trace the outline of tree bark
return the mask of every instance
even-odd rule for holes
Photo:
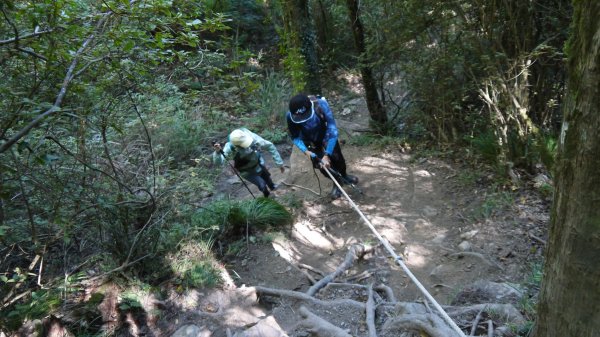
[[[285,18],[287,22],[286,26],[288,30],[288,35],[291,40],[288,43],[290,48],[294,46],[299,46],[301,54],[305,64],[304,71],[306,75],[306,82],[304,86],[303,91],[310,94],[321,94],[321,87],[319,65],[317,50],[317,44],[313,18],[310,12],[308,0],[287,0],[283,3],[286,8],[284,12]]]
[[[376,81],[369,61],[369,56],[366,50],[366,48],[364,28],[360,19],[359,6],[359,0],[347,0],[347,5],[349,12],[349,16],[354,39],[355,47],[360,59],[360,68],[362,80],[364,88],[367,105],[371,119],[379,126],[384,125],[387,121],[387,115],[378,93]]]
[[[574,0],[574,14],[571,37],[567,47],[569,58],[569,81],[562,129],[559,141],[559,155],[556,167],[556,183],[555,196],[538,313],[538,322],[534,333],[535,337],[596,336],[600,335],[600,206],[600,141],[600,38],[600,3],[596,0]]]

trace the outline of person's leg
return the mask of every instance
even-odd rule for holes
[[[342,153],[341,148],[338,141],[335,147],[333,153],[331,157],[332,164],[332,168],[341,174],[345,181],[346,182],[354,184],[358,183],[358,178],[352,175],[347,174],[347,168],[346,164],[345,159]]]
[[[260,175],[263,179],[268,187],[271,191],[275,190],[277,188],[276,184],[272,181],[270,172],[269,171],[265,166],[261,165],[261,170]]]
[[[250,181],[252,184],[256,185],[266,198],[267,197],[271,194],[270,193],[267,187],[267,183],[259,173],[256,173],[252,174],[248,174],[245,176],[246,180]]]

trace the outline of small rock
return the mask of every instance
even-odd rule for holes
[[[467,241],[462,241],[458,246],[458,247],[460,250],[465,252],[473,250],[472,249],[472,245]]]
[[[428,217],[433,217],[439,214],[438,210],[430,206],[425,206],[423,210],[423,214]]]
[[[195,325],[185,325],[181,327],[170,337],[196,337],[201,336],[201,332],[199,327]]]
[[[479,231],[480,230],[474,230],[461,234],[461,239],[465,240],[469,240],[473,238]]]
[[[229,178],[226,182],[231,185],[238,184],[240,183],[240,181],[238,177],[236,176],[232,176],[234,177]]]
[[[344,116],[345,116],[351,113],[352,111],[351,109],[346,107],[347,108],[343,108],[342,112],[340,114]]]

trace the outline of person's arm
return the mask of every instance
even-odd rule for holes
[[[284,163],[281,157],[274,144],[273,143],[250,131],[248,131],[252,136],[254,141],[257,143],[261,150],[266,151],[268,151],[271,155],[275,163],[278,167],[283,167]]]
[[[320,106],[324,116],[327,122],[327,130],[325,136],[326,141],[327,141],[325,150],[326,154],[330,156],[333,152],[336,144],[338,140],[338,132],[336,123],[331,110],[327,101],[322,97],[319,101]]]
[[[291,137],[294,144],[302,153],[307,154],[307,150],[310,153],[307,148],[304,142],[300,137],[300,130],[298,126],[294,124],[291,120],[290,114],[289,111],[286,115],[286,118],[289,132]]]
[[[223,165],[226,160],[226,158],[230,158],[232,153],[233,147],[229,142],[227,142],[222,149],[225,156],[216,150],[213,153],[213,163],[217,164],[218,165]]]

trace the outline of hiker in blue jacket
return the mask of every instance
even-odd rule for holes
[[[239,172],[241,176],[258,187],[265,197],[269,197],[271,191],[275,190],[278,186],[272,182],[270,173],[265,165],[265,161],[260,151],[263,150],[270,152],[275,163],[280,169],[283,174],[284,170],[284,163],[279,153],[273,143],[264,139],[258,135],[245,128],[241,128],[232,131],[229,136],[229,141],[223,146],[218,143],[214,143],[213,163],[223,165],[226,160],[233,160],[235,169]]]
[[[338,141],[338,132],[335,120],[328,103],[325,98],[317,96],[308,96],[304,94],[299,94],[291,98],[289,105],[289,110],[286,114],[287,125],[293,142],[301,152],[310,157],[314,167],[319,169],[325,177],[330,178],[324,168],[331,168],[340,173],[343,179],[335,179],[341,184],[348,182],[354,184],[358,183],[358,178],[347,174],[346,169],[346,163],[342,153],[340,145]],[[331,194],[332,198],[336,199],[341,196],[341,191],[334,184]]]

